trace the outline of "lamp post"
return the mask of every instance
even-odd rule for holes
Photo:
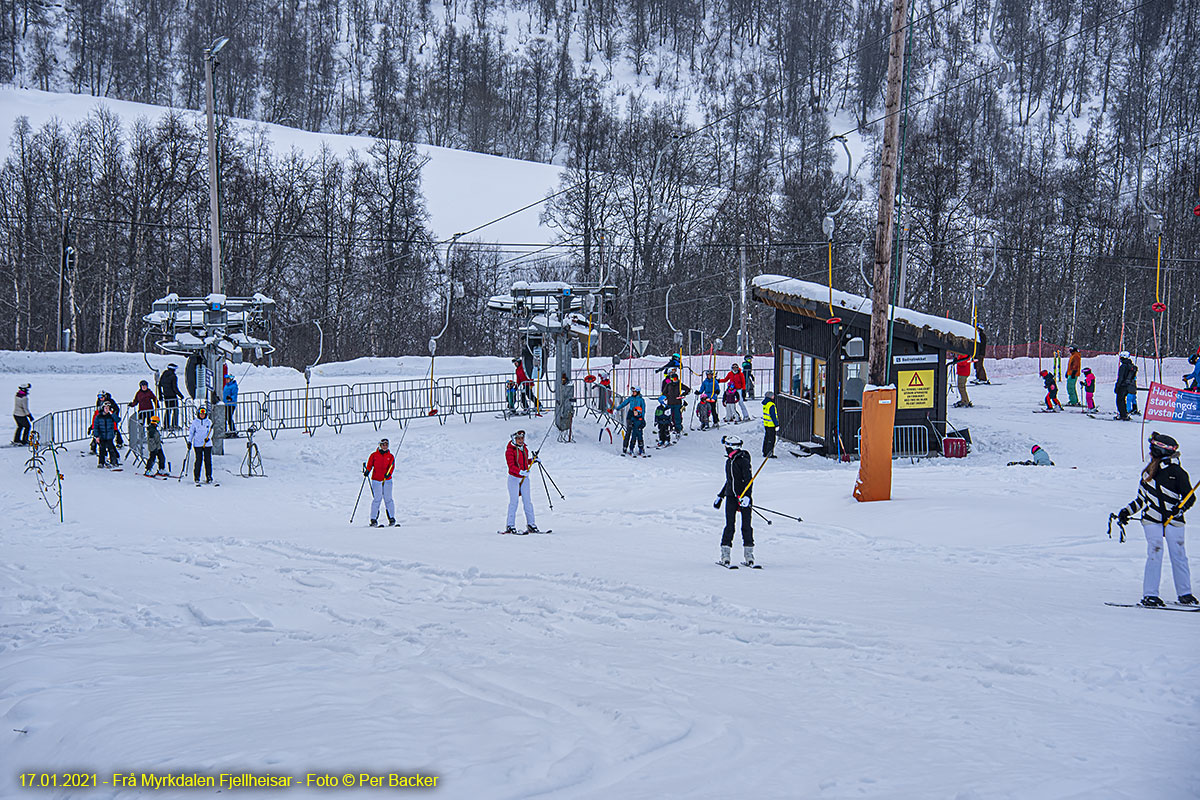
[[[222,293],[221,259],[219,229],[219,207],[217,183],[217,153],[215,119],[214,69],[216,56],[228,43],[228,37],[218,37],[204,52],[206,88],[206,106],[209,184],[211,250],[212,268],[212,293],[217,294]]]

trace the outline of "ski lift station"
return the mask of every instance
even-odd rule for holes
[[[775,391],[780,420],[779,436],[813,452],[836,458],[858,454],[863,392],[868,378],[867,346],[872,308],[871,300],[820,284],[765,273],[753,279],[752,299],[774,309]],[[948,353],[975,355],[982,347],[971,324],[893,306],[894,335],[888,381],[898,388],[893,455],[918,457],[941,451],[941,442],[947,432]]]

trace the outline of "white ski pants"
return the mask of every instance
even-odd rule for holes
[[[523,504],[525,517],[527,525],[535,525],[535,518],[531,498],[532,481],[527,475],[523,482],[520,476],[508,475],[509,504],[506,523],[507,527],[515,527],[516,513],[519,499]]]
[[[370,516],[372,520],[378,519],[378,514],[381,502],[385,505],[387,513],[391,518],[395,518],[395,511],[392,492],[393,481],[389,479],[382,481],[377,481],[372,479],[370,482],[372,493],[372,497],[371,512]]]
[[[1190,572],[1184,545],[1185,525],[1165,525],[1157,524],[1143,522],[1143,528],[1147,543],[1147,556],[1144,575],[1143,594],[1147,596],[1159,596],[1159,590],[1164,539],[1169,554],[1177,597],[1191,593]]]

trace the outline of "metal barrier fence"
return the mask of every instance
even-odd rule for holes
[[[923,425],[895,425],[894,430],[892,454],[893,458],[925,458],[929,456],[929,426]],[[856,434],[856,439],[858,446],[858,452],[861,453],[861,427]]]
[[[313,385],[302,388],[240,393],[233,414],[234,427],[241,431],[253,426],[267,431],[274,439],[281,430],[300,430],[312,435],[324,425],[339,433],[344,425],[370,423],[377,428],[391,420],[403,425],[407,420],[434,417],[443,423],[450,415],[462,415],[467,422],[474,413],[506,413],[510,410],[505,386],[513,376],[509,373],[484,375],[450,376],[434,379],[413,379],[347,384]],[[51,412],[33,421],[33,430],[42,444],[62,444],[90,439],[94,406]],[[623,430],[623,419],[601,407],[599,382],[584,380],[589,373],[581,368],[573,373],[574,408]],[[662,374],[651,367],[612,370],[611,405],[615,405],[623,399],[629,385],[642,385],[649,406],[661,387]],[[155,411],[160,417],[160,434],[165,440],[182,436],[195,417],[198,406],[191,400],[183,399],[174,410],[179,424],[170,427],[171,409],[161,407]],[[541,376],[534,386],[535,397],[540,401],[543,413],[552,414],[552,376]],[[773,382],[773,370],[756,370],[760,394]],[[699,380],[684,380],[693,389],[699,386]],[[143,412],[137,416],[148,418],[152,412]],[[213,413],[223,413],[223,405]]]

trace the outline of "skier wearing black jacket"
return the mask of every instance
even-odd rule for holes
[[[1141,511],[1143,527],[1148,546],[1141,605],[1162,607],[1165,603],[1158,597],[1164,537],[1170,558],[1178,602],[1185,605],[1198,605],[1197,598],[1191,593],[1190,572],[1184,545],[1185,524],[1184,513],[1195,504],[1195,495],[1189,476],[1179,463],[1179,446],[1174,438],[1153,431],[1149,439],[1151,460],[1142,473],[1137,497],[1117,514],[1121,525],[1127,524],[1133,515]]]
[[[1133,394],[1136,398],[1136,378],[1137,368],[1127,351],[1122,351],[1119,355],[1119,366],[1114,389],[1116,396],[1116,402],[1119,419],[1128,420],[1131,406],[1127,395]]]
[[[739,437],[730,435],[722,439],[727,455],[725,466],[726,480],[714,503],[714,508],[719,508],[724,500],[729,499],[725,511],[726,522],[721,541],[721,553],[720,564],[729,567],[736,516],[741,512],[741,532],[746,566],[754,566],[754,545],[752,527],[752,490],[751,483],[753,479],[750,454],[741,448],[743,443]]]
[[[172,362],[160,376],[157,383],[159,392],[158,396],[164,406],[164,430],[176,430],[179,426],[179,401],[184,398],[178,387],[178,377],[176,373],[176,365]]]

